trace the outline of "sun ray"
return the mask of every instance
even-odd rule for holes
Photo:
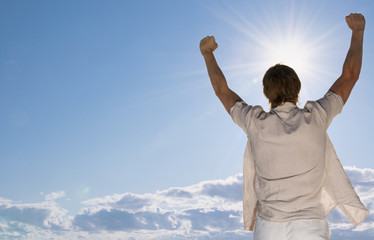
[[[270,67],[278,63],[282,63],[294,68],[301,80],[303,85],[301,95],[301,99],[309,99],[311,93],[320,89],[317,88],[326,87],[326,78],[328,78],[330,84],[332,84],[331,78],[340,73],[333,73],[326,63],[326,52],[329,51],[334,42],[333,34],[342,27],[342,24],[334,25],[321,33],[315,34],[313,28],[324,6],[319,7],[318,11],[314,13],[310,13],[305,3],[297,5],[300,2],[290,1],[283,13],[274,9],[274,7],[263,5],[267,8],[253,10],[249,7],[243,7],[239,10],[228,3],[225,4],[224,9],[214,9],[215,14],[233,27],[242,34],[241,38],[233,40],[237,48],[241,48],[237,55],[229,56],[232,60],[233,64],[223,68],[229,75],[234,76],[240,79],[261,79],[266,70]],[[246,88],[244,84],[258,84],[258,80],[246,82],[236,79],[229,79],[230,84]]]

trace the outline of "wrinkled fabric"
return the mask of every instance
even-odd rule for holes
[[[279,222],[307,219],[324,219],[335,206],[339,207],[354,226],[360,224],[369,213],[355,192],[336,154],[333,146],[327,134],[327,130],[334,117],[340,113],[344,105],[340,96],[332,92],[328,92],[324,97],[316,101],[308,101],[302,109],[298,108],[295,104],[288,102],[268,112],[264,111],[261,106],[255,106],[247,105],[244,101],[235,103],[230,112],[232,119],[247,135],[247,143],[243,160],[243,217],[245,230],[253,231],[257,215],[266,221]]]
[[[287,222],[272,222],[256,217],[255,230],[253,240],[329,240],[331,235],[326,218],[324,219],[318,219],[298,220]]]

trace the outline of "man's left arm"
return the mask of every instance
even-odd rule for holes
[[[224,106],[227,112],[230,114],[230,110],[236,102],[243,100],[239,96],[228,87],[226,79],[218,65],[215,58],[213,52],[218,46],[213,36],[209,37],[209,36],[201,40],[200,45],[200,49],[205,61],[208,73],[211,83],[216,95],[220,100]]]

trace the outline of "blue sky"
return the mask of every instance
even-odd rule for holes
[[[350,32],[343,18],[351,12],[362,12],[367,20],[364,42],[364,55],[361,76],[341,114],[332,123],[329,132],[343,166],[354,166],[364,172],[374,168],[372,155],[374,127],[371,120],[374,116],[371,99],[374,86],[372,17],[374,5],[371,1],[162,1],[5,1],[0,1],[0,133],[0,197],[7,206],[21,207],[48,202],[48,211],[63,213],[67,226],[75,226],[70,220],[82,213],[85,203],[108,196],[118,196],[114,202],[131,197],[130,203],[135,203],[148,194],[176,187],[181,188],[216,179],[223,180],[242,172],[242,157],[246,139],[241,129],[234,125],[212,90],[199,49],[199,40],[208,35],[214,35],[219,46],[215,54],[231,88],[250,104],[268,107],[266,100],[262,95],[261,78],[268,67],[278,62],[293,63],[303,83],[299,107],[307,101],[320,98],[341,73],[341,68],[349,46]],[[274,56],[274,45],[283,47],[290,43],[294,52]],[[0,227],[13,221],[24,223],[11,217],[12,213],[0,214]],[[371,178],[363,173],[364,182],[372,182]],[[28,222],[38,231],[40,226]],[[103,206],[95,202],[94,207]]]

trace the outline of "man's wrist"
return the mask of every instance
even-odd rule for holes
[[[213,55],[213,52],[202,52],[203,57],[205,58]]]
[[[363,38],[364,34],[364,30],[353,30],[352,33],[352,37],[357,38]]]
[[[365,29],[355,29],[351,31],[354,33],[363,33]]]

